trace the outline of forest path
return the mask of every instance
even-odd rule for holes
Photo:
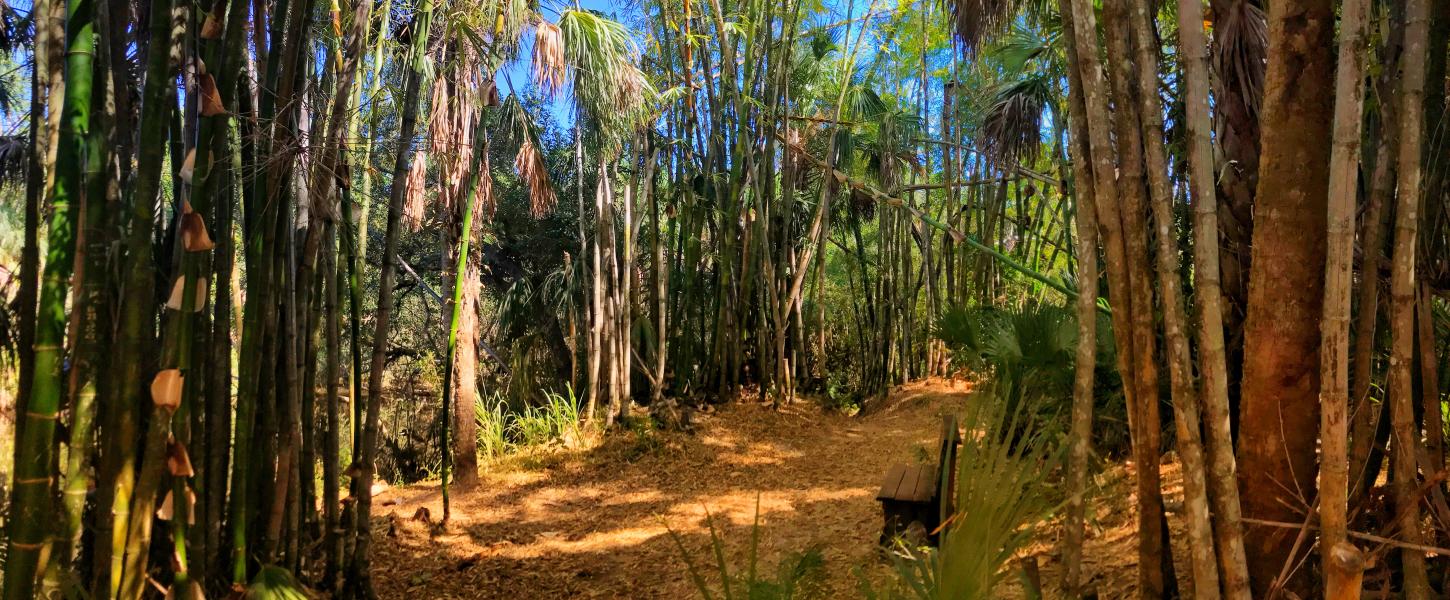
[[[874,496],[889,465],[925,460],[935,445],[943,412],[958,410],[968,395],[964,384],[930,380],[896,389],[887,403],[858,418],[825,412],[806,401],[777,411],[755,403],[731,403],[710,414],[697,414],[694,434],[656,434],[659,444],[645,443],[628,434],[617,435],[595,449],[554,454],[542,466],[485,473],[478,489],[452,494],[452,522],[442,533],[411,517],[423,506],[436,518],[442,512],[437,484],[390,489],[379,497],[373,579],[381,598],[419,600],[426,598],[696,598],[680,553],[666,527],[675,531],[707,577],[714,571],[706,510],[722,532],[731,569],[744,569],[758,494],[761,528],[761,572],[772,575],[783,556],[817,546],[825,558],[827,597],[857,597],[858,568],[877,575],[885,568],[876,548],[882,519]]]

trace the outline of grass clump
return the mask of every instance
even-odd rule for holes
[[[565,393],[546,392],[542,403],[526,405],[517,410],[513,409],[500,393],[476,400],[474,410],[477,423],[478,450],[480,457],[486,460],[496,460],[528,451],[553,446],[573,446],[582,442],[584,427],[580,419],[579,403],[572,389],[567,389]]]
[[[755,515],[750,534],[750,543],[744,568],[731,568],[726,558],[724,536],[716,525],[713,515],[706,511],[706,519],[711,541],[711,562],[702,567],[697,564],[696,556],[687,549],[679,533],[667,527],[696,590],[704,600],[802,600],[824,597],[824,555],[819,547],[813,547],[786,555],[777,565],[773,574],[763,574],[760,570],[759,544],[761,535],[759,501],[757,496]],[[713,586],[704,578],[707,570],[719,581],[718,586]]]

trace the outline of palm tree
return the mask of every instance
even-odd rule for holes
[[[444,419],[442,489],[445,523],[450,515],[448,484],[452,466],[452,448],[448,439],[449,431],[448,420],[455,411],[450,411],[450,403],[456,401],[461,405],[467,400],[466,408],[472,416],[475,380],[473,373],[474,355],[461,362],[456,353],[459,347],[460,322],[466,319],[470,326],[462,331],[471,338],[463,344],[465,352],[473,353],[474,349],[471,336],[476,335],[476,328],[471,326],[475,318],[472,313],[477,310],[476,302],[465,302],[465,295],[471,287],[476,299],[476,270],[470,266],[475,206],[481,198],[490,198],[488,188],[492,183],[487,173],[487,145],[486,128],[481,118],[475,126],[472,168],[464,190],[464,196],[459,201],[461,213],[457,243],[448,337],[442,402]],[[476,458],[464,455],[462,459],[469,472],[459,478],[466,487],[477,483]],[[472,434],[474,429],[460,427],[460,433]],[[455,399],[455,386],[463,386]],[[474,447],[473,442],[464,446],[465,451]],[[480,186],[484,188],[483,194],[479,193]]]
[[[1315,458],[1319,417],[1319,319],[1322,315],[1326,212],[1323,198],[1327,198],[1330,138],[1323,124],[1332,120],[1333,42],[1334,16],[1332,2],[1325,0],[1297,0],[1271,3],[1269,15],[1269,47],[1262,122],[1263,139],[1255,215],[1245,340],[1239,446],[1241,486],[1256,493],[1244,496],[1245,517],[1283,521],[1297,521],[1314,500]],[[1281,566],[1291,559],[1293,538],[1271,528],[1253,527],[1247,530],[1246,547],[1255,596],[1283,586],[1306,594],[1303,577],[1279,582]]]

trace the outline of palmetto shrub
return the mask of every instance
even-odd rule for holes
[[[894,577],[879,588],[863,582],[863,595],[870,599],[971,600],[991,598],[1018,553],[1030,543],[1036,527],[1054,511],[1058,504],[1052,497],[1044,479],[1060,464],[1064,447],[1053,442],[1053,436],[1030,418],[1034,413],[1028,405],[1009,411],[1004,404],[992,402],[971,402],[961,420],[966,429],[956,467],[954,512],[944,525],[939,549],[913,547],[899,541],[890,556]],[[1002,426],[1019,434],[1012,440],[991,433],[992,429]]]
[[[1065,420],[1071,407],[1075,349],[1077,341],[1075,315],[1070,309],[1043,303],[1029,302],[1018,306],[1000,307],[954,307],[946,310],[936,322],[933,333],[948,346],[955,363],[984,375],[990,383],[983,392],[1005,404],[1009,413],[1023,404],[1033,407],[1033,417],[1043,428],[1065,430]],[[1099,314],[1097,360],[1095,370],[1093,445],[1096,450],[1116,457],[1129,450],[1125,402],[1121,394],[1121,381],[1116,369],[1110,319]]]

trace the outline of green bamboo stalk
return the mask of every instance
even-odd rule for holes
[[[115,466],[106,470],[115,474],[110,543],[109,586],[103,592],[109,597],[117,597],[127,574],[125,558],[128,538],[131,530],[131,509],[136,473],[136,442],[139,408],[148,402],[143,375],[147,366],[142,349],[151,343],[155,280],[152,268],[152,246],[153,208],[159,189],[168,129],[166,125],[173,91],[169,54],[169,37],[156,36],[148,50],[147,71],[140,122],[140,139],[135,185],[130,207],[130,230],[127,238],[128,266],[124,285],[118,346],[129,350],[121,354],[113,386],[122,394],[112,417]],[[170,24],[171,0],[152,0],[152,31],[164,31]]]
[[[482,175],[488,151],[487,129],[481,115],[475,129],[473,163],[462,208],[461,236],[458,242],[455,276],[451,301],[451,312],[446,355],[442,403],[443,432],[441,442],[442,460],[442,478],[443,522],[448,522],[450,515],[449,479],[452,465],[452,449],[450,435],[454,373],[459,324],[463,305],[462,298],[464,286],[472,283],[467,280],[469,254],[478,184]],[[470,386],[473,382],[464,382]]]
[[[365,244],[358,239],[358,231],[366,227],[355,222],[352,212],[353,203],[349,187],[343,186],[341,190],[342,197],[341,208],[344,238],[343,243],[345,254],[348,290],[349,328],[351,368],[351,387],[350,402],[352,406],[351,425],[351,460],[355,462],[361,459],[362,404],[360,399],[363,391],[362,370],[361,304],[362,300],[361,281],[359,265],[361,249]]]
[[[353,481],[353,494],[356,499],[354,516],[355,550],[349,569],[345,591],[356,597],[371,597],[369,545],[371,533],[370,510],[382,391],[394,290],[395,262],[406,186],[401,185],[411,167],[413,155],[413,139],[417,126],[421,81],[426,68],[425,57],[432,24],[433,0],[421,0],[413,21],[413,44],[403,102],[403,112],[391,191],[380,278],[368,388],[368,403],[366,421],[363,428],[361,458],[357,464],[358,475]]]
[[[375,128],[378,112],[375,108],[369,111],[368,136],[361,144],[362,154],[358,162],[361,168],[361,209],[358,228],[355,237],[358,260],[365,263],[366,253],[366,244],[373,183],[371,165],[372,145],[370,141]],[[367,88],[366,97],[371,106],[376,106],[382,86],[381,73],[387,57],[385,51],[389,36],[380,33],[372,50],[373,56],[369,76],[366,81]],[[381,10],[381,18],[379,32],[390,32],[390,23],[393,0],[384,0]],[[361,120],[353,118],[349,124],[348,140],[357,140]],[[355,96],[351,106],[361,106],[361,98],[364,81],[355,81]],[[354,440],[355,444],[359,440],[357,428],[355,423]],[[355,409],[355,418],[363,415],[360,410]]]
[[[337,265],[338,241],[335,225],[329,224],[323,270],[326,319],[325,325],[326,352],[325,357],[326,397],[325,402],[326,424],[323,452],[323,488],[325,572],[321,589],[330,593],[335,590],[343,555],[343,546],[340,534],[339,497],[340,476],[339,472],[340,426],[339,404],[340,344],[339,286],[342,277]]]
[[[355,93],[351,106],[360,107],[363,87],[367,86],[366,97],[370,105],[367,137],[359,137],[360,119],[352,118],[349,111],[348,139],[362,146],[362,153],[356,164],[360,166],[360,214],[355,223],[351,213],[351,203],[347,198],[349,190],[344,188],[343,214],[347,229],[350,326],[352,369],[352,392],[350,396],[352,414],[350,420],[351,430],[352,461],[360,460],[362,425],[364,417],[363,405],[359,400],[362,394],[362,361],[360,327],[361,284],[357,264],[365,264],[372,189],[371,159],[372,147],[371,140],[378,112],[376,108],[381,87],[381,71],[386,60],[385,47],[388,36],[380,33],[374,46],[370,74],[367,80],[354,80]],[[392,0],[383,0],[379,32],[390,32]]]
[[[95,40],[90,0],[71,0],[68,4],[66,73],[66,88],[56,166],[56,182],[47,242],[48,246],[40,292],[35,341],[32,349],[34,369],[25,415],[16,419],[25,421],[22,437],[16,441],[20,460],[16,463],[12,501],[13,517],[9,524],[4,596],[7,600],[26,600],[33,595],[36,574],[44,545],[52,508],[50,493],[54,478],[55,432],[63,385],[61,372],[66,321],[66,308],[79,205],[74,202],[84,188],[83,164],[90,131],[92,66]]]
[[[109,238],[109,218],[105,193],[106,174],[103,170],[105,155],[104,115],[95,113],[85,146],[84,189],[78,214],[81,227],[76,238],[69,340],[72,358],[68,384],[71,419],[62,495],[63,516],[45,578],[46,590],[61,590],[63,570],[70,567],[80,552],[83,511],[92,482],[90,469],[96,437],[97,383],[105,367],[99,355],[110,346],[110,329],[103,324],[109,300],[107,271]],[[92,81],[101,81],[102,85],[92,87],[92,106],[105,106],[107,68],[105,59],[94,62]]]

